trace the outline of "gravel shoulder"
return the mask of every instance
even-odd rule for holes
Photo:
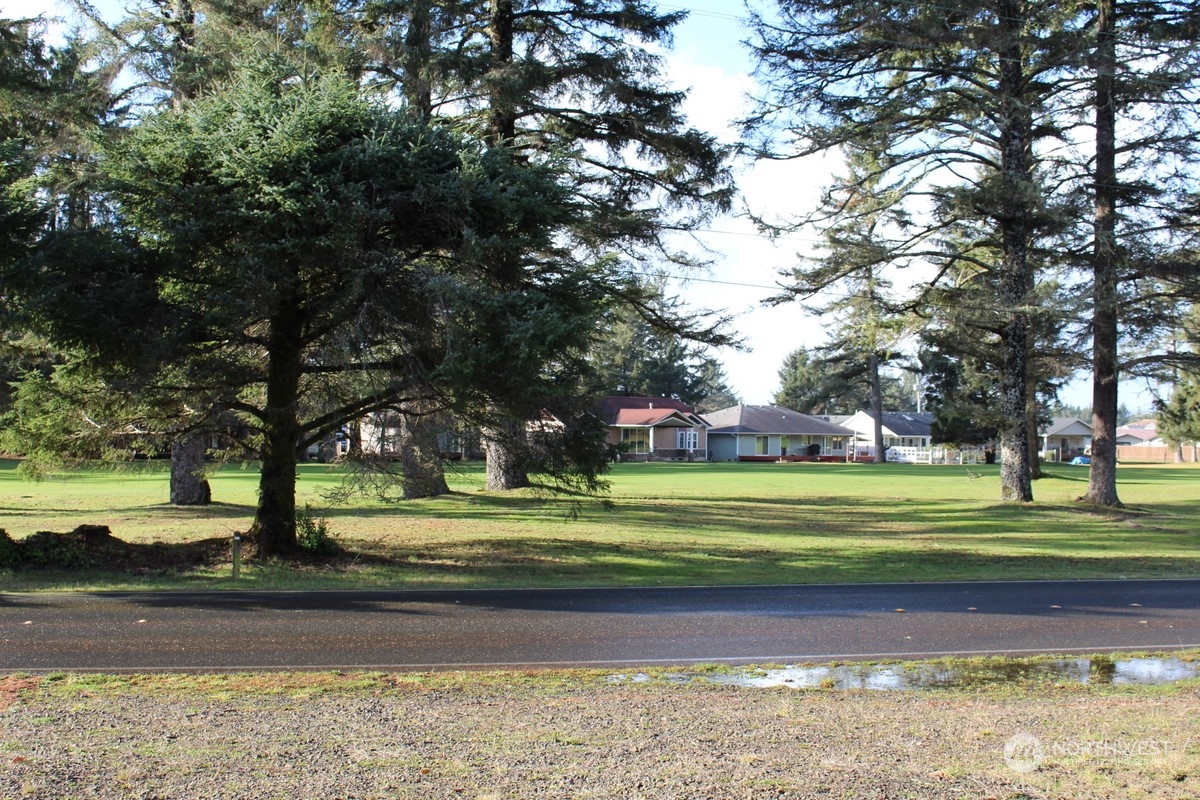
[[[0,677],[0,798],[308,798],[477,798],[964,798],[1195,798],[1200,792],[1200,685],[1123,689],[1060,685],[978,690],[894,692],[729,688],[700,682],[614,682],[598,672],[403,675],[294,673],[198,676],[96,676]]]

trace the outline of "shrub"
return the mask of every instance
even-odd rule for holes
[[[44,568],[81,568],[93,566],[94,560],[82,539],[76,536],[45,531],[40,531],[31,535],[21,542],[19,546],[20,560],[26,565]]]
[[[4,529],[0,529],[0,569],[16,567],[20,559],[20,550],[18,545]]]
[[[301,549],[314,555],[323,556],[328,556],[339,552],[340,548],[329,529],[328,520],[324,517],[315,516],[310,505],[306,504],[304,509],[296,514],[297,540]]]

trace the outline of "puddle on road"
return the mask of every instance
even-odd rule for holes
[[[631,675],[622,674],[610,676],[612,682],[643,682],[651,680],[674,682],[702,681],[716,684],[760,688],[777,687],[834,689],[911,690],[942,688],[968,688],[1016,683],[1063,682],[1090,685],[1159,685],[1200,677],[1200,663],[1171,658],[1071,658],[1042,661],[982,661],[958,663],[866,664],[764,668],[708,673],[670,673],[652,676],[642,673]]]

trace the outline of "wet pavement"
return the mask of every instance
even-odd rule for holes
[[[1200,580],[1158,580],[662,588],[459,591],[268,592],[0,594],[0,672],[92,670],[410,669],[566,666],[614,667],[700,663],[777,664],[827,663],[839,660],[925,659],[943,655],[1003,655],[1150,652],[1200,648]],[[868,680],[884,683],[901,679],[881,672]],[[1137,673],[1131,666],[1114,672],[1114,679]],[[842,680],[836,673],[815,680]]]

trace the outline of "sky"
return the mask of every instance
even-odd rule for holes
[[[722,363],[731,389],[747,404],[768,404],[779,387],[778,371],[789,352],[822,344],[825,336],[822,320],[808,313],[800,301],[770,307],[762,301],[778,292],[779,273],[797,264],[800,256],[813,253],[815,235],[799,233],[770,242],[744,214],[747,210],[777,220],[795,219],[814,208],[824,187],[840,167],[833,159],[812,158],[802,161],[738,162],[733,166],[740,195],[735,206],[737,213],[716,219],[690,239],[681,239],[678,246],[693,252],[706,251],[712,267],[683,278],[673,278],[668,287],[692,309],[708,309],[735,317],[730,329],[742,339],[742,349],[720,348],[711,353]],[[742,42],[750,35],[743,24],[744,8],[738,0],[685,0],[679,3],[659,2],[662,11],[687,10],[690,16],[676,29],[674,48],[662,54],[669,80],[689,94],[684,108],[692,125],[730,144],[737,140],[736,120],[748,110],[755,88],[750,54]],[[11,17],[37,14],[54,4],[41,0],[0,0],[0,15]],[[1067,404],[1090,406],[1090,385],[1085,378],[1068,385],[1059,398]],[[1135,409],[1149,409],[1149,399],[1137,386],[1123,387],[1123,403]],[[101,9],[121,9],[119,0],[100,0],[93,5]]]

